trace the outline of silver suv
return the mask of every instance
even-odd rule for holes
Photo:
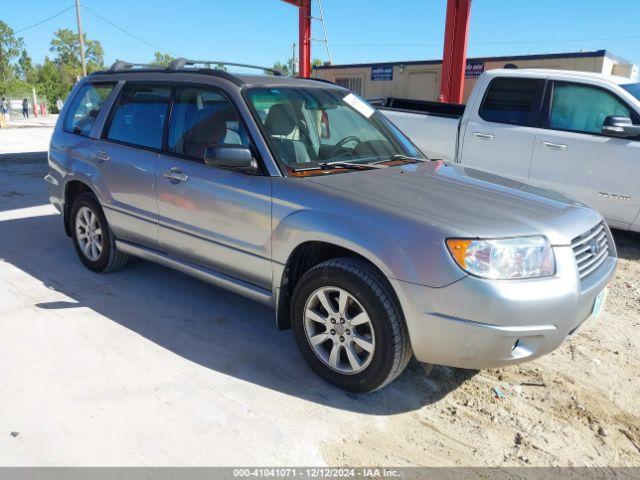
[[[442,161],[430,161],[391,123],[354,93],[329,83],[270,75],[235,75],[180,59],[167,68],[143,68],[119,62],[108,71],[92,74],[77,84],[62,111],[52,139],[47,179],[51,201],[64,215],[64,225],[84,266],[98,273],[123,268],[131,255],[174,268],[274,307],[277,327],[292,328],[301,354],[315,372],[343,389],[364,393],[384,386],[401,373],[412,355],[420,362],[475,369],[508,366],[553,351],[586,320],[600,311],[616,265],[616,250],[609,230],[598,213],[559,194]]]

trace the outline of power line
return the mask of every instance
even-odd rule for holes
[[[71,9],[74,8],[74,5],[70,5],[70,6],[59,12],[47,18],[29,26],[15,31],[15,33],[20,33],[40,25],[49,21],[61,15]]]
[[[81,6],[90,13],[98,18],[129,36],[147,45],[152,47],[157,50],[167,53],[173,56],[177,56],[174,53],[158,46],[130,32],[114,23],[96,12],[90,8],[85,5]]]
[[[569,43],[574,42],[604,41],[621,40],[629,40],[640,39],[639,35],[631,35],[629,36],[619,36],[611,37],[589,38],[562,39],[550,40],[522,40],[510,41],[488,42],[470,42],[470,46],[489,46],[500,45],[529,44]],[[417,43],[337,43],[333,42],[332,45],[340,47],[442,47],[441,43],[437,44]]]

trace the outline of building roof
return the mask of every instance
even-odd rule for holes
[[[542,60],[564,58],[588,58],[607,57],[615,60],[623,64],[629,64],[630,62],[617,56],[606,50],[595,50],[597,51],[559,53],[547,54],[523,55],[467,58],[467,61],[472,62],[504,61],[533,60]],[[376,66],[397,66],[420,65],[437,65],[442,63],[442,60],[413,60],[411,61],[401,61],[385,62],[363,63],[315,66],[312,68],[315,70],[324,70],[371,67]]]

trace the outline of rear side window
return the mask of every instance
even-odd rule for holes
[[[223,145],[248,146],[249,142],[247,134],[238,115],[229,100],[221,94],[212,90],[195,87],[181,87],[176,90],[169,127],[168,144],[169,151],[195,158],[199,160],[203,160],[208,147]]]
[[[67,132],[88,136],[101,109],[108,96],[113,89],[114,84],[85,84],[74,98],[68,112],[64,122],[64,128]]]
[[[135,85],[127,86],[115,108],[106,138],[112,140],[129,144],[157,149],[162,148],[163,127],[169,104],[171,93],[171,86]]]
[[[524,126],[533,126],[537,125],[545,80],[539,79],[513,78],[496,78],[491,82],[479,112],[480,117],[485,120],[491,122]]]

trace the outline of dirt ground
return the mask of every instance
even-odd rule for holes
[[[383,464],[398,465],[516,466],[640,466],[640,334],[640,236],[615,232],[619,261],[617,273],[611,285],[605,312],[595,321],[583,326],[572,339],[551,354],[529,363],[504,369],[475,372],[436,366],[427,378],[419,364],[410,365],[410,372],[400,379],[404,387],[423,389],[425,406],[409,413],[389,416],[382,425],[365,428],[355,433],[352,441],[346,441],[340,451],[329,445],[325,451],[329,464],[355,465],[372,465],[384,458]]]
[[[46,151],[50,127],[0,130],[0,339],[0,465],[337,465],[356,466],[640,466],[640,236],[615,233],[620,261],[604,313],[555,352],[533,362],[505,369],[477,372],[437,367],[429,374],[415,361],[395,383],[370,395],[346,394],[319,380],[302,362],[289,332],[276,331],[271,310],[175,272],[138,260],[121,272],[104,276],[93,274],[79,264],[57,214],[50,206],[42,177],[46,169]]]

